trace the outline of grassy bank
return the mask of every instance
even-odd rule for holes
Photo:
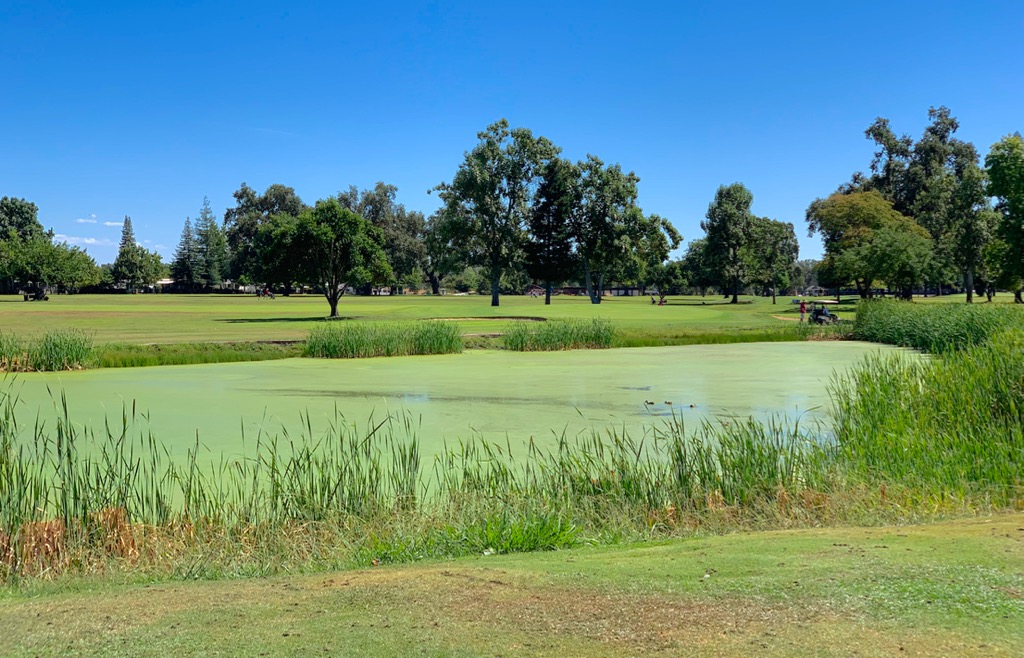
[[[391,656],[396,655],[576,655],[599,656],[673,655],[842,656],[856,655],[967,656],[1013,655],[1024,642],[1021,607],[1024,515],[1016,514],[985,519],[895,528],[817,529],[758,533],[509,556],[479,554],[455,561],[225,582],[135,583],[88,580],[58,587],[38,582],[22,591],[0,592],[0,631],[6,655],[97,654],[189,655],[195,653]]]
[[[506,326],[502,336],[504,348],[515,351],[553,351],[571,349],[598,349],[611,347],[615,339],[615,328],[610,321],[598,317],[590,320],[557,320],[540,323],[530,322],[514,322]]]

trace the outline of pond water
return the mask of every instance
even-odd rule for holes
[[[29,428],[36,417],[48,418],[63,389],[73,422],[101,430],[108,419],[112,427],[120,427],[124,405],[149,415],[148,428],[178,458],[198,439],[214,454],[236,455],[243,451],[242,432],[300,435],[306,413],[317,436],[339,412],[347,423],[365,427],[370,416],[380,419],[388,413],[409,413],[419,425],[424,457],[436,454],[443,442],[480,436],[520,446],[531,437],[554,446],[556,435],[614,427],[636,432],[660,423],[674,411],[693,427],[703,418],[766,417],[774,414],[801,418],[803,423],[826,416],[829,404],[827,385],[834,372],[845,370],[869,353],[897,351],[890,347],[858,342],[790,342],[666,347],[539,353],[471,351],[458,355],[342,360],[295,359],[246,363],[101,370],[23,375],[13,383],[21,401],[19,415]]]

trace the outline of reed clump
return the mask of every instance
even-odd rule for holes
[[[92,354],[92,338],[79,329],[54,329],[32,337],[24,337],[13,334],[0,332],[0,370],[7,372],[53,371],[81,369],[89,365]]]
[[[608,348],[612,346],[616,335],[615,327],[610,321],[599,318],[587,319],[550,320],[545,322],[531,322],[521,321],[513,322],[506,326],[503,332],[503,342],[506,349],[517,351],[555,351],[562,350]]]
[[[314,325],[307,338],[303,350],[303,356],[319,358],[352,358],[460,353],[463,349],[463,342],[457,324],[444,321],[429,320],[414,322],[364,322],[332,321]]]
[[[976,304],[918,304],[888,299],[862,301],[858,306],[854,337],[861,340],[910,347],[932,353],[950,352],[985,343],[989,338],[1007,329],[1024,327],[1024,308],[1012,305]]]

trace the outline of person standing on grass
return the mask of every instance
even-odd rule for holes
[[[802,324],[805,320],[806,312],[806,300],[801,300],[799,305],[800,321]]]

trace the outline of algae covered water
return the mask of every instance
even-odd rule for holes
[[[125,408],[147,417],[146,427],[178,458],[198,440],[213,454],[239,455],[258,433],[297,436],[305,432],[306,417],[315,436],[338,419],[362,427],[389,414],[409,414],[418,428],[424,457],[438,453],[442,444],[476,436],[520,446],[532,439],[541,445],[554,446],[558,435],[613,428],[639,433],[674,413],[691,426],[701,421],[781,415],[809,422],[825,417],[829,403],[827,386],[834,373],[846,370],[869,353],[899,351],[890,347],[854,342],[791,342],[525,353],[480,350],[453,355],[341,360],[295,359],[259,362],[46,373],[19,376],[13,386],[20,399],[19,416],[26,424],[51,416],[63,390],[73,422],[102,431],[105,423],[119,429]]]

